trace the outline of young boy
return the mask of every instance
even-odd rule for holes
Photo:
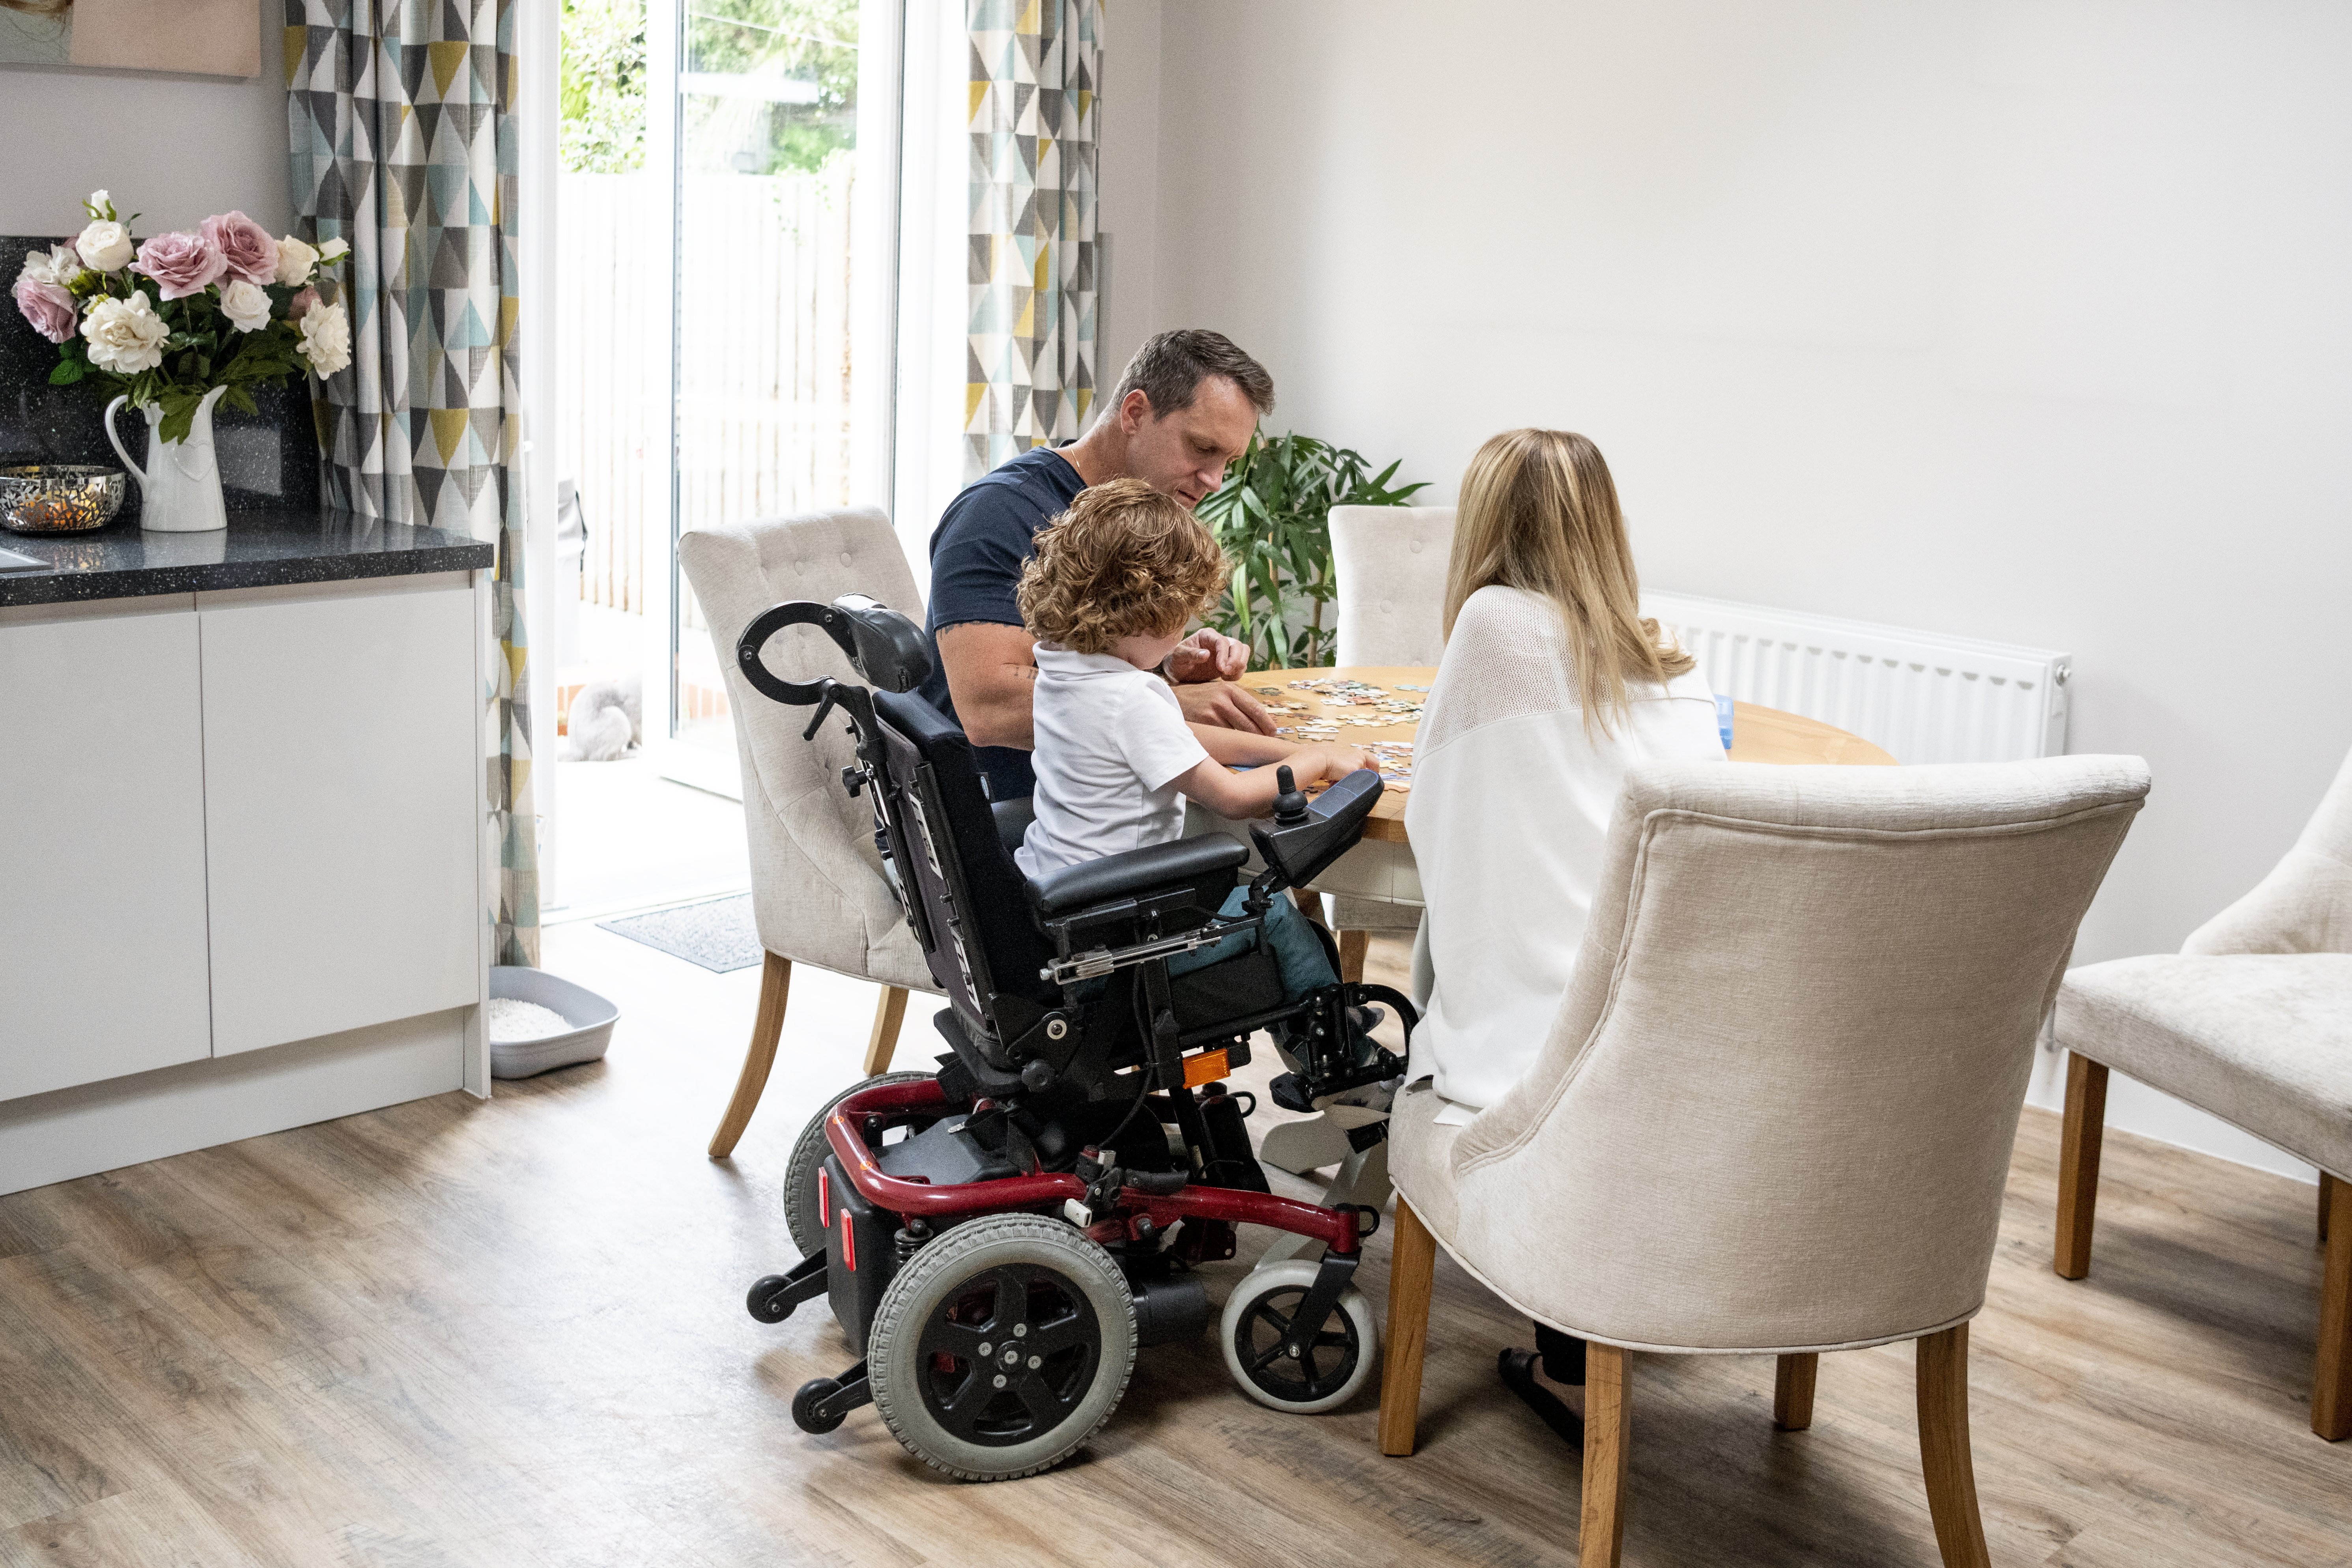
[[[1232,762],[1262,764],[1237,773],[1212,756],[1186,721],[1159,668],[1226,581],[1227,565],[1210,531],[1181,503],[1138,479],[1121,479],[1090,488],[1035,538],[1035,555],[1024,567],[1017,598],[1027,629],[1035,637],[1034,818],[1014,857],[1024,874],[1035,876],[1076,863],[1181,837],[1186,798],[1232,820],[1269,816],[1278,789],[1275,763],[1288,764],[1299,787],[1367,766],[1360,749],[1339,744],[1297,745],[1271,738],[1220,731],[1218,741]],[[1263,928],[1289,1000],[1338,980],[1320,941],[1287,898],[1275,899]],[[1221,943],[1171,963],[1177,973],[1223,955]],[[1238,914],[1244,890],[1238,889],[1224,911]]]

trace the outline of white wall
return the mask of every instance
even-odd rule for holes
[[[1097,302],[1097,370],[1098,406],[1113,391],[1128,360],[1158,323],[1151,320],[1151,303],[1157,289],[1159,162],[1163,0],[1104,0],[1102,96],[1098,114],[1098,228],[1107,238],[1108,261]]]
[[[109,188],[121,212],[143,214],[137,226],[142,236],[192,226],[212,214],[237,208],[277,235],[291,232],[287,91],[282,79],[284,9],[276,0],[256,5],[263,72],[249,79],[89,69],[0,66],[0,149],[6,149],[6,174],[0,178],[0,234],[70,237],[88,221],[79,204],[93,189]],[[10,258],[4,272],[13,279],[18,258]]]
[[[1151,326],[1218,326],[1268,363],[1280,391],[1275,422],[1354,446],[1447,499],[1481,438],[1527,423],[1582,430],[1611,457],[1647,582],[1662,587],[2062,648],[2076,656],[2072,750],[2145,754],[2157,786],[2082,933],[2081,961],[2167,950],[2258,878],[2288,845],[2352,742],[2352,466],[2342,460],[2352,389],[2352,10],[2263,0],[2121,4],[1481,0],[1436,11],[1391,0],[1187,0],[1163,16]],[[2278,1166],[2280,1159],[2117,1087],[2114,1121]],[[1134,262],[1123,254],[1113,321],[1135,327]]]

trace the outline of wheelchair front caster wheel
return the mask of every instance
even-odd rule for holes
[[[790,1316],[795,1304],[786,1293],[793,1281],[785,1275],[768,1275],[757,1279],[747,1293],[746,1303],[748,1312],[754,1320],[766,1324],[781,1323]]]
[[[1342,1292],[1337,1306],[1300,1355],[1293,1357],[1283,1347],[1296,1310],[1320,1271],[1319,1262],[1296,1259],[1257,1268],[1236,1285],[1221,1315],[1220,1341],[1230,1373],[1244,1391],[1264,1405],[1292,1413],[1309,1414],[1336,1409],[1356,1394],[1369,1380],[1377,1353],[1378,1331],[1372,1310],[1361,1290],[1351,1285]]]
[[[836,1379],[821,1377],[803,1384],[794,1394],[790,1406],[793,1419],[803,1431],[814,1435],[824,1435],[837,1429],[845,1418],[846,1411],[824,1408],[824,1403],[839,1393],[842,1386]]]

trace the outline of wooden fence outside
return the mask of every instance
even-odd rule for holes
[[[854,161],[844,157],[821,173],[768,176],[688,174],[682,195],[677,291],[679,529],[845,503],[848,472],[850,234]],[[658,563],[667,503],[659,428],[666,388],[659,316],[670,304],[645,288],[671,231],[659,184],[649,174],[564,174],[560,177],[557,329],[561,336],[557,453],[560,475],[576,479],[589,531],[582,586],[583,601],[642,615],[649,558]],[[705,625],[690,592],[681,581],[681,627]]]

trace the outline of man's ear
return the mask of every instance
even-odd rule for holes
[[[1147,394],[1139,387],[1130,391],[1121,402],[1118,413],[1122,434],[1132,436],[1145,424],[1151,420],[1154,412]]]

